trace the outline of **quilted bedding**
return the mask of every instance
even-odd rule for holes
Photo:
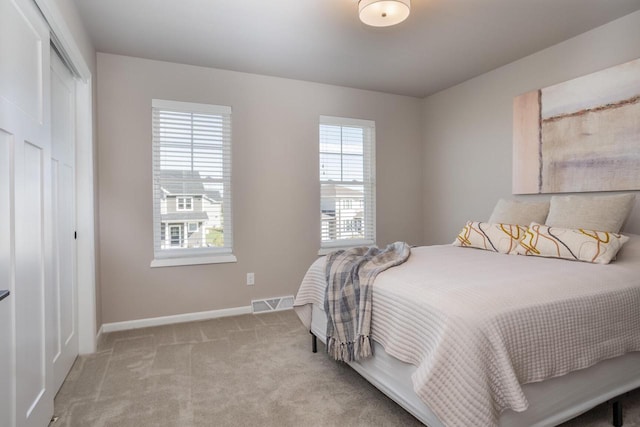
[[[640,236],[632,236],[613,264],[605,265],[503,254],[447,245],[413,248],[411,258],[404,264],[381,273],[374,282],[372,306],[372,338],[383,345],[388,354],[417,368],[412,378],[414,391],[447,426],[496,426],[501,412],[507,408],[522,412],[529,406],[520,385],[540,381],[590,366],[601,360],[640,350]],[[320,258],[310,267],[301,284],[295,303],[295,308],[305,326],[311,326],[311,303],[324,304],[325,291],[324,258]]]

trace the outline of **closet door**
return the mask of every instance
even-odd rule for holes
[[[3,281],[0,289],[10,289],[11,295],[1,303],[0,310],[9,310],[10,330],[0,333],[10,335],[8,360],[0,360],[0,366],[10,372],[9,387],[2,381],[2,396],[8,395],[11,405],[10,414],[0,414],[3,426],[38,427],[47,426],[53,411],[53,396],[51,368],[52,328],[50,309],[53,295],[51,285],[51,161],[49,29],[31,0],[0,0],[0,164],[8,166],[8,172],[4,169],[3,185],[8,187],[8,203],[10,216],[7,234],[0,239],[0,277]]]
[[[51,53],[51,108],[52,150],[51,169],[52,175],[53,257],[52,279],[53,297],[52,313],[54,326],[52,357],[54,384],[54,391],[59,389],[78,354],[77,311],[77,293],[75,273],[76,268],[75,215],[76,208],[75,197],[75,80],[56,52],[52,48]]]
[[[12,395],[14,388],[14,377],[12,372],[15,368],[14,361],[13,306],[12,301],[14,295],[6,295],[12,288],[11,262],[12,256],[11,251],[12,247],[11,210],[11,147],[9,136],[2,130],[0,124],[0,290],[2,299],[0,303],[0,426],[11,426],[14,422],[14,399]]]

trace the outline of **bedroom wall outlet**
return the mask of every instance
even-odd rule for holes
[[[251,286],[255,284],[255,278],[254,273],[247,273],[246,282],[247,285]]]

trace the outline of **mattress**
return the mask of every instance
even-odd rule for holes
[[[447,246],[415,248],[407,263],[380,274],[374,285],[373,299],[372,338],[384,347],[386,353],[415,368],[411,376],[414,391],[442,421],[449,425],[494,425],[505,408],[523,413],[530,403],[521,386],[561,376],[640,349],[640,250],[640,238],[633,236],[615,264],[604,266],[562,260],[503,255],[479,250]],[[322,304],[324,286],[323,261],[319,260],[309,270],[298,293],[296,309],[308,327],[311,319],[305,304]]]

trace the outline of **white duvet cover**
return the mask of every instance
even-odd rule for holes
[[[417,368],[412,378],[415,392],[447,426],[496,425],[501,412],[507,408],[522,412],[528,405],[520,384],[540,381],[590,366],[601,360],[640,350],[640,236],[632,236],[613,264],[604,265],[502,254],[474,249],[449,246],[414,247],[410,259],[404,264],[381,273],[374,283],[372,309],[372,338],[384,346],[386,353]],[[311,321],[311,303],[323,304],[326,281],[324,275],[324,258],[320,258],[310,268],[302,283],[295,301],[296,310],[308,328]]]

